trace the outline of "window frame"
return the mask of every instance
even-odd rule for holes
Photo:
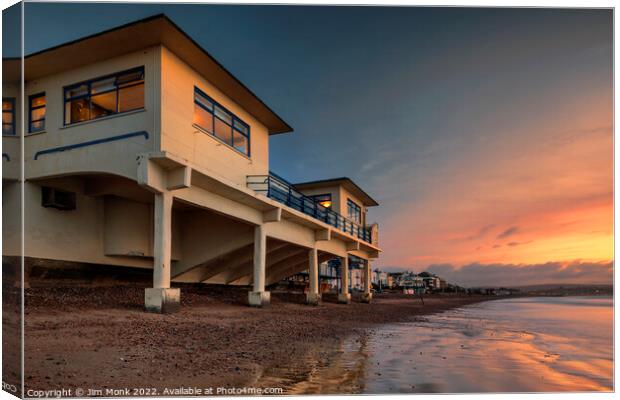
[[[47,104],[46,92],[39,92],[41,93],[34,94],[29,96],[28,109],[28,133],[30,134],[43,132],[46,130]],[[32,111],[41,109],[45,109],[45,114],[43,118],[35,120],[32,120]],[[45,105],[39,106],[33,108],[32,103],[33,100],[40,97],[45,97]],[[32,122],[39,122],[43,120],[42,128],[33,132],[32,128]]]
[[[332,193],[320,193],[322,194],[311,195],[307,196],[309,197],[316,203],[322,206],[327,209],[332,209],[333,203]],[[320,202],[326,202],[324,201],[328,201],[332,204],[328,207],[326,207]],[[327,197],[330,199],[328,200],[318,200],[319,197]]]
[[[362,207],[355,202],[349,198],[347,198],[347,218],[361,226],[363,225],[363,218]],[[350,207],[359,212],[359,219],[360,220],[356,221],[351,217],[351,213],[349,211]]]
[[[196,86],[194,86],[193,100],[194,107],[198,106],[205,112],[209,113],[212,118],[212,124],[211,129],[202,126],[193,121],[193,116],[192,119],[192,123],[206,133],[217,140],[239,153],[251,159],[251,126],[241,119],[235,114],[208,95],[202,90]],[[216,123],[216,119],[222,123],[230,127],[230,143],[224,140],[217,135],[215,129]],[[247,152],[244,152],[234,146],[234,135],[236,132],[246,138],[247,144]],[[229,115],[231,119],[231,124],[216,115],[216,108],[218,108]],[[196,97],[197,94],[204,98],[208,101],[212,103],[212,109],[210,110],[203,105]],[[236,123],[242,127],[247,128],[247,134],[243,132],[235,127]]]
[[[3,127],[3,131],[2,135],[5,136],[16,136],[16,98],[14,97],[3,97],[2,100],[3,104],[6,101],[10,102],[11,104],[12,124],[11,122],[12,129],[12,133],[4,133],[4,127],[5,123],[3,121],[2,125]],[[3,114],[8,111],[1,110]]]
[[[90,121],[96,121],[97,119],[129,113],[145,109],[146,101],[146,94],[145,94],[142,107],[121,112],[117,112],[96,118],[90,118],[85,120],[67,123],[67,104],[71,101],[84,99],[88,100],[89,111],[92,106],[92,84],[101,81],[126,74],[141,71],[142,73],[142,79],[140,83],[136,83],[128,86],[124,86],[121,88],[125,88],[137,86],[141,84],[146,88],[146,82],[145,69],[144,65],[89,79],[71,84],[63,87],[63,102],[63,126],[66,127]],[[86,85],[88,93],[67,98],[67,91]],[[115,81],[115,89],[105,91],[96,93],[95,96],[113,92],[116,92],[116,110],[119,109],[119,86]]]

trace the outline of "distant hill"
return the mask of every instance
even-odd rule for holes
[[[613,285],[609,284],[542,284],[538,285],[517,286],[511,287],[525,293],[552,295],[609,295],[613,294]]]

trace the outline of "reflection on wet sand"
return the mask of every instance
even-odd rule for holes
[[[286,394],[291,395],[298,394],[363,393],[365,388],[364,383],[367,379],[366,372],[369,355],[367,349],[368,335],[362,335],[356,339],[347,338],[338,340],[332,351],[326,352],[322,349],[316,348],[309,349],[305,356],[296,360],[295,365],[290,365],[266,369],[260,380],[260,387],[284,387]]]
[[[613,387],[612,319],[613,305],[611,298],[582,298],[536,298],[503,300],[478,304],[432,316],[424,321],[383,326],[361,337],[353,337],[338,341],[330,353],[323,349],[311,349],[303,359],[297,361],[306,368],[289,366],[265,371],[260,383],[284,387],[287,394],[376,393],[415,393],[594,391],[610,391]]]

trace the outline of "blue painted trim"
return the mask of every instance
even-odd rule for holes
[[[6,160],[10,162],[10,158],[8,154],[6,153],[2,153],[2,157],[6,159]]]
[[[292,187],[293,186],[295,186],[286,179],[281,176],[270,170],[269,173],[272,177],[273,176],[278,179],[282,181],[288,185]]]
[[[108,142],[116,141],[138,136],[144,136],[146,140],[150,137],[147,131],[138,131],[134,132],[105,138],[69,145],[43,150],[36,153],[33,160],[37,160],[39,156],[52,153],[61,152],[78,148],[90,146]]]

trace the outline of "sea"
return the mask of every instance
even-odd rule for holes
[[[384,325],[371,331],[362,337],[353,336],[342,340],[330,359],[317,360],[311,373],[303,378],[288,382],[281,380],[287,394],[346,394],[474,393],[585,392],[613,390],[613,298],[600,296],[577,296],[573,297],[523,297],[488,301],[462,307],[425,317],[419,321]]]

